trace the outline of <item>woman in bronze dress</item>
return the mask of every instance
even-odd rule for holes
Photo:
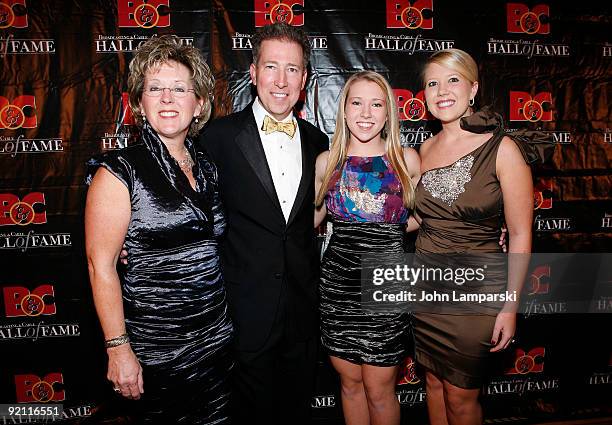
[[[428,110],[442,123],[442,130],[423,144],[420,149],[422,177],[416,190],[416,212],[420,225],[416,243],[416,255],[445,255],[461,253],[488,255],[501,252],[499,241],[500,224],[505,220],[508,230],[510,255],[530,252],[533,203],[532,178],[525,147],[504,134],[501,117],[489,112],[475,112],[471,109],[478,90],[478,66],[468,54],[457,48],[435,52],[425,64],[423,75]],[[414,314],[416,360],[426,368],[427,404],[431,424],[482,424],[482,412],[478,399],[488,353],[506,349],[514,337],[516,322],[516,303],[508,302],[494,313],[471,312],[457,313],[423,311]],[[507,283],[507,290],[516,290],[519,295],[526,265]]]

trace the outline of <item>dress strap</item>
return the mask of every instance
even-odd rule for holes
[[[517,145],[526,163],[533,166],[539,163],[544,163],[553,156],[555,146],[548,135],[540,131],[536,131],[527,129],[519,129],[513,130],[505,128],[502,117],[497,113],[494,112],[487,106],[467,117],[462,118],[460,122],[461,128],[467,131],[480,134],[490,132],[499,134],[499,139],[496,143],[500,143],[503,136],[509,136]]]

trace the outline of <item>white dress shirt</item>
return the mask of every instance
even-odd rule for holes
[[[294,122],[296,127],[296,131],[292,139],[286,133],[278,131],[266,135],[262,128],[265,116],[269,115],[256,97],[252,107],[268,165],[282,211],[286,221],[288,221],[297,193],[302,174],[301,138],[297,121],[291,113],[280,122]]]

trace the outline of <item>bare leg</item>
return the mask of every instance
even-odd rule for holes
[[[443,382],[429,370],[426,373],[426,389],[427,397],[426,399],[430,425],[448,425],[449,423],[447,418]]]
[[[342,406],[346,425],[370,425],[368,406],[362,374],[362,366],[350,362],[330,355],[331,362],[337,372],[339,373],[341,381],[341,394]]]
[[[362,373],[370,416],[371,425],[399,425],[400,421],[400,407],[395,390],[397,377],[399,366],[384,367],[369,365],[362,365]]]
[[[482,410],[478,398],[480,389],[467,389],[461,388],[444,381],[443,384],[447,418],[450,425],[478,425],[482,424]]]

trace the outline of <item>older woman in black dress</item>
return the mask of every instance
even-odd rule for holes
[[[130,105],[141,128],[141,143],[93,158],[88,163],[89,188],[85,213],[86,246],[90,277],[96,309],[102,326],[109,361],[107,375],[117,393],[134,400],[139,422],[206,424],[225,423],[228,396],[227,377],[232,364],[229,352],[232,327],[226,311],[226,298],[220,273],[216,239],[222,232],[225,224],[217,190],[216,167],[200,152],[196,150],[191,139],[210,117],[213,78],[200,52],[192,46],[182,46],[176,36],[153,37],[140,47],[131,63],[128,85]],[[130,261],[122,277],[116,271],[116,262],[124,242],[130,253]]]

